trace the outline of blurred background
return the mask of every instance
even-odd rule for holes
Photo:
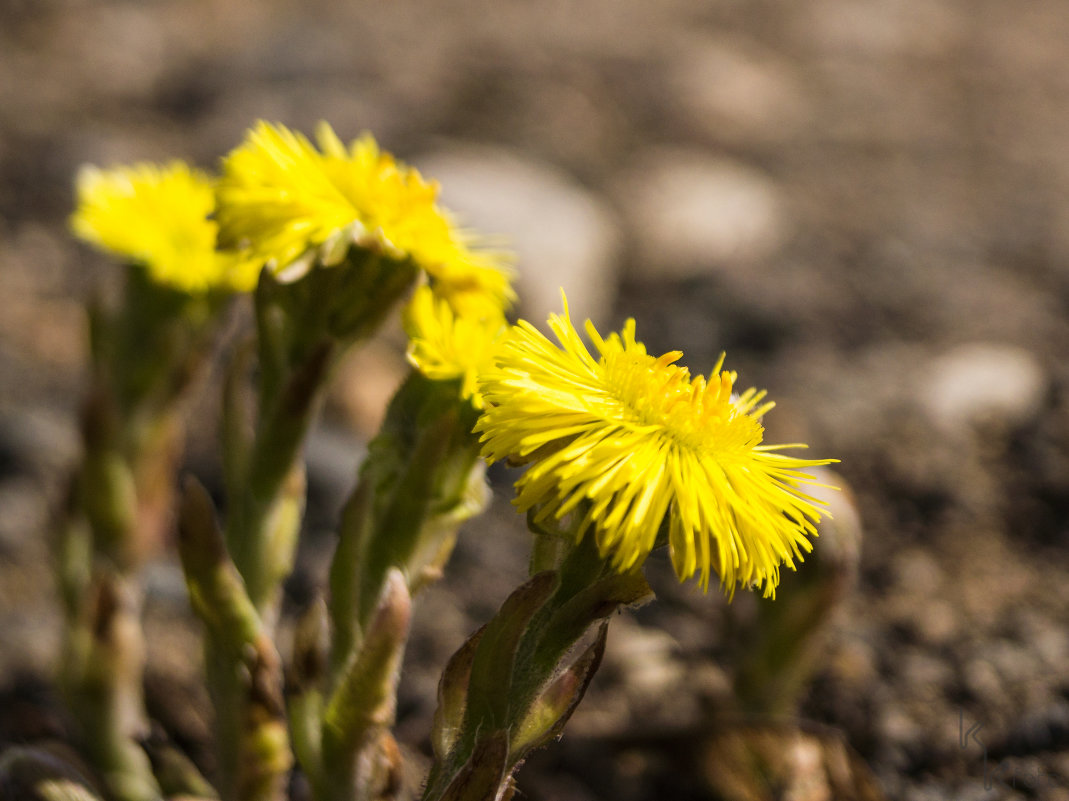
[[[603,331],[633,315],[651,352],[680,349],[693,372],[708,372],[722,350],[742,386],[766,387],[779,405],[766,421],[768,442],[808,442],[815,456],[836,456],[845,498],[837,519],[864,532],[857,583],[834,620],[800,701],[800,717],[840,734],[889,799],[1069,798],[1069,81],[1069,3],[980,0],[816,0],[794,4],[754,0],[592,0],[300,3],[277,0],[0,0],[0,690],[0,739],[23,736],[56,654],[58,620],[48,565],[47,526],[77,448],[76,411],[85,376],[85,299],[110,280],[107,262],[75,244],[65,229],[77,166],[186,158],[210,170],[259,117],[309,132],[323,118],[346,140],[365,130],[443,185],[443,201],[465,224],[503,237],[517,253],[522,314],[540,324],[566,288],[576,316],[590,315]],[[752,598],[703,597],[655,559],[650,574],[661,601],[614,624],[605,666],[565,738],[521,771],[520,791],[530,799],[706,798],[701,755],[677,771],[638,734],[702,730],[729,686],[731,619],[755,615]],[[495,474],[497,503],[463,535],[447,581],[428,594],[405,670],[399,736],[419,751],[443,661],[524,576],[527,542],[509,501],[508,476]],[[307,601],[329,555],[331,523],[385,399],[405,369],[400,339],[388,336],[352,358],[310,448],[310,541],[290,590],[295,608]],[[177,568],[165,562],[150,575],[151,699],[194,682],[198,651]],[[212,479],[211,378],[190,450],[190,468]],[[187,708],[159,710],[192,743],[205,728],[202,696]]]

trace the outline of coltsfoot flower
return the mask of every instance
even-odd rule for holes
[[[382,152],[368,133],[345,146],[326,122],[319,125],[316,136],[318,148],[300,133],[261,121],[249,132],[244,142],[225,159],[218,195],[221,240],[226,247],[242,249],[280,275],[315,259],[328,266],[354,244],[400,259],[410,258],[429,275],[436,291],[460,311],[489,307],[504,308],[514,297],[501,254],[477,248],[472,236],[457,228],[437,203],[438,184],[424,180],[417,170],[395,160],[389,153]]]
[[[810,550],[821,503],[801,490],[817,481],[802,469],[836,460],[795,458],[779,452],[803,445],[764,445],[761,418],[773,406],[762,391],[733,392],[737,374],[721,370],[723,358],[707,380],[674,363],[683,355],[676,350],[654,358],[635,337],[635,321],[629,319],[621,332],[602,338],[588,320],[585,328],[599,355],[592,355],[570,321],[565,300],[564,316],[550,315],[549,324],[560,345],[555,344],[526,321],[520,321],[498,353],[497,368],[483,375],[480,386],[488,408],[477,423],[487,459],[529,464],[517,485],[516,505],[523,511],[533,509],[542,523],[574,513],[581,516],[577,529],[580,538],[592,529],[600,551],[620,572],[639,566],[655,546],[665,518],[672,564],[681,581],[697,574],[704,590],[715,571],[724,590],[733,592],[737,584],[762,587],[766,596],[774,594],[781,565],[791,566]]]
[[[438,381],[460,379],[461,398],[470,401],[477,410],[485,407],[479,388],[479,375],[493,367],[495,354],[509,326],[502,312],[491,309],[483,316],[472,314],[463,315],[455,313],[449,303],[436,297],[426,285],[417,288],[404,313],[405,328],[410,340],[407,356],[410,363],[430,379]]]
[[[69,222],[75,235],[100,249],[143,266],[155,282],[193,293],[215,290],[249,290],[255,283],[259,267],[233,254],[222,254],[216,251],[217,224],[210,219],[215,203],[213,183],[209,176],[177,160],[164,165],[143,163],[106,169],[84,166],[76,177],[76,209]]]

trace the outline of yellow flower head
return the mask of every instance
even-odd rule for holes
[[[216,252],[216,224],[209,219],[215,203],[212,181],[208,176],[176,160],[166,165],[140,164],[103,170],[92,166],[82,167],[76,178],[77,207],[70,220],[71,229],[77,236],[101,249],[143,265],[155,281],[189,293],[216,289],[248,291],[255,284],[258,267],[232,255]]]
[[[668,539],[673,566],[681,581],[698,573],[704,590],[715,571],[723,588],[732,593],[737,583],[762,586],[772,596],[783,564],[791,567],[812,547],[807,537],[816,535],[815,524],[820,518],[819,502],[799,490],[815,480],[801,469],[835,460],[801,460],[778,452],[797,445],[762,445],[763,429],[760,419],[774,404],[762,403],[765,393],[750,389],[733,395],[736,374],[716,367],[708,381],[675,364],[682,354],[674,351],[654,358],[635,337],[635,322],[629,319],[621,333],[602,338],[588,320],[585,328],[599,355],[592,355],[573,326],[565,306],[564,316],[551,315],[549,323],[560,344],[555,344],[524,320],[499,350],[496,369],[484,375],[481,387],[488,408],[478,422],[486,458],[531,463],[518,482],[516,504],[524,511],[535,507],[540,521],[579,513],[579,537],[592,528],[600,550],[622,572],[640,564],[653,549],[663,520],[668,516]]]
[[[485,407],[479,388],[478,377],[493,366],[495,353],[507,329],[507,323],[500,311],[494,311],[485,316],[464,315],[455,313],[447,301],[436,298],[432,290],[425,285],[417,288],[404,314],[405,327],[410,339],[407,356],[410,362],[430,379],[439,381],[461,379],[461,396],[479,410]]]
[[[492,306],[500,310],[514,298],[501,255],[473,248],[472,238],[455,227],[446,213],[437,206],[438,184],[425,181],[415,169],[398,162],[389,154],[381,151],[368,133],[346,147],[325,122],[317,130],[318,148],[305,137],[282,126],[259,122],[248,134],[245,141],[226,158],[218,193],[221,240],[226,247],[243,249],[278,272],[317,251],[322,262],[331,264],[331,254],[343,255],[349,242],[399,258],[410,258],[429,275],[436,290],[460,311]]]

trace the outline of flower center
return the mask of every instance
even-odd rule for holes
[[[612,408],[602,410],[606,417],[632,425],[657,427],[669,438],[682,447],[695,452],[720,458],[750,450],[762,441],[763,429],[758,420],[738,408],[732,396],[733,374],[722,372],[709,384],[702,375],[692,379],[687,368],[673,364],[680,354],[670,353],[658,358],[642,353],[620,351],[606,354],[602,358],[605,379]]]

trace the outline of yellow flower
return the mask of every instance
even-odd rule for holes
[[[417,288],[404,314],[405,327],[410,339],[407,356],[410,362],[430,379],[439,381],[461,379],[461,397],[470,401],[477,410],[485,406],[479,389],[478,379],[481,374],[492,367],[497,349],[508,327],[504,317],[498,310],[482,316],[456,314],[447,301],[436,298],[431,289],[425,285]]]
[[[381,151],[368,133],[346,147],[325,122],[317,130],[318,149],[305,137],[282,126],[260,122],[225,160],[219,191],[219,219],[224,246],[243,249],[278,273],[312,256],[328,266],[343,255],[350,242],[398,258],[410,258],[429,275],[436,290],[460,311],[503,307],[514,298],[508,275],[502,268],[502,255],[474,248],[472,238],[457,228],[437,204],[438,184],[425,181],[415,169],[398,162],[389,154]]]
[[[564,316],[551,315],[549,322],[560,347],[522,320],[498,353],[497,368],[484,376],[480,385],[488,408],[478,422],[486,457],[531,464],[517,483],[516,505],[522,510],[537,509],[536,519],[544,522],[576,512],[580,538],[592,528],[601,553],[621,572],[641,564],[654,547],[663,521],[668,516],[668,540],[673,566],[681,582],[698,572],[703,590],[715,571],[723,588],[732,593],[737,583],[763,586],[766,595],[774,594],[781,564],[791,567],[812,547],[807,537],[815,536],[819,502],[799,489],[816,481],[801,469],[835,460],[802,460],[778,452],[798,445],[762,445],[763,429],[760,419],[774,404],[762,402],[766,393],[749,389],[739,395],[732,394],[737,374],[715,368],[708,381],[675,364],[682,354],[674,351],[654,358],[635,337],[635,322],[629,319],[621,333],[602,338],[588,320],[585,328],[599,355],[592,355],[571,323],[565,302]]]
[[[217,226],[209,218],[214,206],[213,184],[209,177],[178,160],[165,165],[139,164],[103,170],[92,166],[83,166],[76,178],[77,207],[70,220],[71,229],[77,236],[101,249],[143,265],[155,281],[189,293],[216,289],[248,291],[256,282],[258,267],[234,256],[221,254],[215,250]]]

